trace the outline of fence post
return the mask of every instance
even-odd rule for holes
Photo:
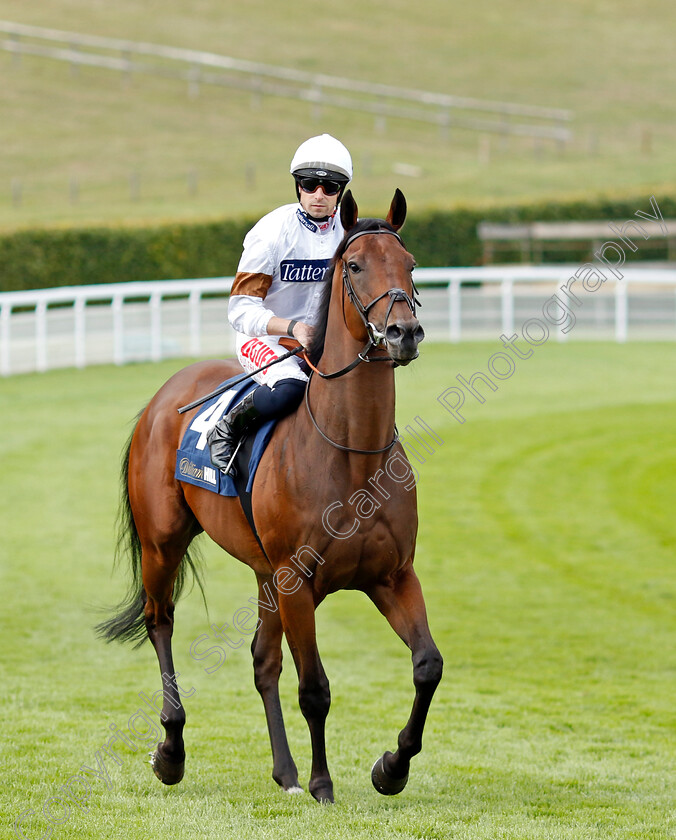
[[[564,331],[563,327],[570,321],[568,321],[558,324],[556,328],[556,339],[558,343],[565,343],[568,339],[568,333]]]
[[[189,295],[189,314],[190,336],[190,349],[191,355],[196,356],[201,355],[201,293],[199,289],[193,289]]]
[[[627,287],[625,282],[616,281],[615,290],[615,338],[618,343],[625,343],[627,339],[628,329],[628,310]]]
[[[130,193],[130,197],[131,201],[135,202],[139,200],[140,196],[140,173],[136,170],[131,172],[129,177]]]
[[[158,292],[154,292],[150,298],[151,332],[151,359],[156,362],[162,360],[161,312],[162,295]]]
[[[74,302],[74,332],[75,360],[76,368],[81,369],[86,368],[86,343],[85,320],[85,298],[79,295]]]
[[[322,91],[321,86],[317,85],[310,89],[309,94],[309,99],[312,104],[312,120],[316,122],[322,119]]]
[[[382,99],[378,99],[375,105],[374,114],[375,112],[374,125],[375,131],[379,134],[384,135],[386,132],[386,127],[385,104]]]
[[[461,280],[453,280],[450,282],[449,305],[449,337],[451,342],[456,343],[460,342],[461,334]]]
[[[120,295],[114,295],[112,302],[113,328],[113,360],[115,364],[119,366],[124,364],[124,334],[123,311],[123,297]]]
[[[188,194],[193,197],[198,194],[199,184],[199,180],[197,170],[193,167],[189,172],[187,177],[188,189]]]
[[[200,89],[201,70],[199,65],[194,64],[190,66],[187,74],[188,80],[188,92],[189,98],[195,98],[199,95]]]
[[[251,91],[250,106],[251,110],[256,111],[261,110],[263,102],[262,85],[262,79],[259,75],[254,75],[251,86]]]
[[[0,304],[0,372],[3,376],[7,376],[11,373],[10,350],[10,339],[11,313],[12,307],[10,303]]]
[[[501,285],[501,304],[502,326],[503,334],[512,335],[514,331],[514,299],[513,280],[511,278],[502,280]]]
[[[70,67],[71,77],[76,79],[79,75],[80,67],[78,62],[73,58],[70,63]],[[72,52],[74,56],[78,55],[79,44],[73,42],[70,46]]]
[[[15,208],[21,207],[22,201],[22,182],[20,178],[14,177],[11,182],[12,199],[12,203]]]
[[[449,141],[451,134],[451,116],[448,110],[443,109],[439,114],[439,120],[440,134],[442,141]]]
[[[132,79],[132,58],[131,53],[127,50],[122,50],[122,57],[125,63],[125,68],[123,78],[125,87],[130,87]]]
[[[45,300],[39,300],[36,305],[35,316],[36,320],[35,325],[36,355],[36,367],[39,372],[47,371],[47,305]]]
[[[477,160],[480,165],[487,165],[490,163],[491,149],[491,145],[490,136],[486,134],[480,134],[478,140]]]
[[[21,66],[21,54],[20,35],[13,31],[10,35],[10,43],[11,45],[10,50],[12,54],[12,66],[17,67]]]

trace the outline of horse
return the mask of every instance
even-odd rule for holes
[[[277,424],[256,472],[250,496],[256,535],[237,497],[226,497],[174,479],[176,451],[196,412],[176,411],[242,369],[235,360],[202,361],[180,370],[161,387],[138,418],[123,457],[120,544],[130,555],[132,578],[126,600],[97,629],[106,640],[142,642],[149,637],[157,655],[164,683],[161,718],[166,736],[150,756],[155,775],[167,786],[183,778],[185,759],[183,732],[186,717],[176,679],[171,644],[175,604],[189,569],[199,574],[189,549],[194,538],[202,532],[254,571],[258,586],[258,622],[251,646],[255,684],[264,704],[273,760],[272,778],[287,792],[302,791],[285,731],[278,687],[282,664],[281,640],[285,634],[297,671],[299,706],[309,728],[312,751],[309,791],[319,803],[335,801],[325,748],[325,725],[331,695],[316,643],[315,610],[328,594],[347,588],[365,592],[411,651],[415,700],[394,752],[384,752],[371,768],[374,787],[385,796],[399,793],[408,781],[410,760],[422,750],[422,734],[432,697],[442,675],[443,661],[430,633],[422,591],[413,566],[418,522],[415,476],[396,432],[394,370],[415,360],[424,332],[416,315],[416,291],[412,275],[415,263],[398,234],[406,216],[406,199],[397,188],[386,219],[358,219],[358,206],[349,190],[341,202],[340,216],[345,235],[325,274],[324,302],[313,343],[305,357],[312,369],[302,404]]]

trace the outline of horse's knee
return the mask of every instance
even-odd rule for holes
[[[443,659],[437,647],[433,645],[413,657],[413,681],[417,689],[425,689],[434,691],[441,679],[443,671]]]
[[[330,690],[328,681],[325,677],[312,684],[301,684],[299,687],[299,703],[302,713],[307,720],[314,719],[325,719],[328,714],[331,701]]]

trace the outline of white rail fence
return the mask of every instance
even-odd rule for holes
[[[0,20],[0,31],[7,36],[0,44],[0,49],[12,53],[17,61],[23,53],[68,62],[74,69],[86,65],[122,72],[127,77],[143,73],[180,79],[187,82],[190,96],[198,95],[200,84],[213,84],[250,91],[257,101],[264,95],[302,100],[311,104],[314,118],[319,118],[323,106],[371,113],[375,116],[376,126],[382,130],[388,117],[402,118],[436,124],[444,134],[455,128],[491,133],[519,135],[566,144],[573,136],[567,125],[574,117],[570,110],[484,100],[402,88],[275,66],[202,51],[63,31]],[[489,119],[471,114],[489,115]]]
[[[123,364],[135,361],[155,361],[175,357],[228,356],[234,353],[234,335],[227,323],[227,301],[233,277],[203,279],[137,282],[0,293],[0,375],[6,375],[68,367],[82,368],[95,364]],[[608,279],[594,291],[584,290],[581,277],[571,281],[579,267],[573,266],[497,266],[473,268],[418,268],[414,274],[424,303],[419,314],[429,340],[498,339],[501,333],[509,337],[518,332],[540,343],[550,337],[562,342],[572,337],[612,339],[622,343],[630,338],[676,340],[676,269],[622,267],[620,279],[604,269]]]

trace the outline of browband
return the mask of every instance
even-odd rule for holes
[[[365,230],[359,231],[349,236],[344,245],[343,252],[351,245],[354,240],[364,235],[373,234],[387,234],[392,235],[403,245],[403,241],[396,231],[385,228],[378,228],[374,230]]]

